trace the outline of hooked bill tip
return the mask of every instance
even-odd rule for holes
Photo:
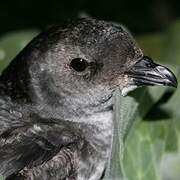
[[[160,85],[171,86],[177,88],[177,84],[178,84],[176,77],[172,71],[166,67],[155,63],[149,58],[146,56],[145,56],[135,64],[133,66],[130,70],[131,71],[127,72],[128,76],[132,78],[135,84],[139,86],[146,85]]]

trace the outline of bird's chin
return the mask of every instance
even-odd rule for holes
[[[124,96],[125,96],[130,92],[134,90],[139,86],[135,85],[130,85],[126,87],[125,87],[120,90],[121,91],[121,95]]]

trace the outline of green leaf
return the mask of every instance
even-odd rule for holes
[[[37,35],[38,31],[34,30],[26,30],[28,31],[23,31],[15,32],[7,34],[2,37],[0,37],[0,72],[2,72],[2,71],[10,62],[19,52],[19,51],[23,49],[26,44],[36,35]]]
[[[173,89],[165,88],[165,92],[161,94],[158,86],[156,91],[153,86],[149,93],[150,97],[146,96],[144,102],[141,101],[139,105],[139,115],[135,118],[133,127],[130,130],[128,136],[126,140],[126,144],[124,152],[124,157],[121,163],[121,170],[122,174],[121,177],[130,180],[179,180],[180,178],[180,112],[178,107],[180,107],[180,89],[178,88],[173,95]],[[144,42],[141,42],[144,46],[145,51],[155,59],[155,57],[159,57],[160,61],[170,64],[172,65],[168,65],[178,77],[178,79],[180,78],[178,65],[173,66],[173,62],[179,64],[180,60],[179,53],[180,55],[180,36],[179,32],[180,28],[180,22],[177,22],[165,32],[158,37],[158,35],[144,36]],[[150,111],[144,121],[141,121],[144,116],[150,109]],[[163,99],[159,99],[156,97],[163,97]],[[125,121],[130,121],[127,117]],[[149,104],[151,104],[151,108],[149,108]],[[153,98],[153,101],[149,100]],[[121,102],[122,105],[125,102]],[[121,120],[120,116],[118,120]],[[169,93],[172,97],[168,95]]]
[[[161,109],[169,113],[168,117],[160,120],[152,121],[146,120],[148,121],[143,121],[136,126],[130,133],[127,139],[125,152],[123,162],[124,173],[128,180],[135,180],[133,179],[142,180],[162,180],[160,179],[167,180],[179,180],[180,176],[180,123],[179,118],[180,120],[180,114],[177,108],[180,104],[179,98],[180,90],[178,89],[168,102],[164,104],[160,105]]]
[[[139,122],[142,118],[150,109],[163,95],[165,92],[169,90],[169,88],[161,87],[150,87],[148,88],[144,88],[138,89],[130,94],[129,96],[125,97],[121,96],[119,91],[116,91],[115,96],[115,105],[114,126],[113,146],[112,150],[111,157],[108,169],[107,168],[105,179],[123,179],[128,177],[130,176],[126,175],[127,172],[127,168],[126,163],[129,164],[129,162],[124,163],[123,159],[123,155],[124,151],[126,137],[130,129],[132,132],[132,126],[134,126],[133,129],[137,129],[135,128],[139,123]],[[136,142],[136,138],[137,136],[133,134],[133,141],[131,142],[135,143]],[[131,165],[133,165],[132,162]],[[129,148],[129,143],[128,146]]]

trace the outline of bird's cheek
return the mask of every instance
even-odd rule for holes
[[[112,81],[113,87],[114,88],[118,88],[121,92],[122,95],[125,96],[131,91],[132,91],[137,88],[137,85],[134,85],[133,79],[128,77],[128,75],[121,75],[119,76]]]

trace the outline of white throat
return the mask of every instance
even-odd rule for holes
[[[130,85],[132,86],[124,87],[121,91],[121,95],[124,96],[125,96],[130,92],[136,89],[138,87],[135,85]]]

